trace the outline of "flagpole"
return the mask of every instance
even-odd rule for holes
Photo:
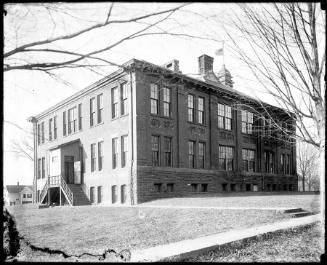
[[[222,51],[223,53],[223,65],[225,65],[224,60],[224,39],[223,41],[223,47],[222,45],[223,49]]]

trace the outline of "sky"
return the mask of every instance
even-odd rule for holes
[[[224,40],[224,63],[233,76],[234,88],[250,95],[260,97],[261,100],[273,103],[273,99],[267,95],[248,69],[237,57],[231,48],[231,43],[224,29],[230,30],[230,20],[232,16],[240,16],[237,4],[217,3],[194,3],[183,8],[181,12],[176,12],[163,24],[157,26],[173,32],[202,36],[211,40],[160,35],[146,36],[123,43],[102,54],[103,58],[121,64],[133,58],[145,60],[155,64],[161,65],[173,59],[179,60],[180,70],[186,74],[196,74],[198,70],[198,57],[203,54],[214,57],[214,71],[218,72],[222,66],[223,60],[222,56],[216,56],[215,51],[221,48]],[[27,118],[37,114],[98,80],[117,69],[109,66],[100,68],[101,76],[85,69],[79,69],[61,70],[56,72],[66,83],[56,80],[43,72],[14,70],[4,73],[4,120],[13,122],[25,130],[32,130],[32,124],[27,122]],[[5,51],[26,43],[68,33],[105,19],[111,3],[83,3],[81,4],[56,4],[53,9],[46,9],[42,6],[19,4],[7,6],[8,14],[4,19],[5,41]],[[4,123],[4,159],[3,168],[4,184],[32,184],[33,178],[33,163],[25,158],[19,157],[10,151],[12,141],[22,141],[26,136],[25,132],[9,123]],[[144,27],[144,23],[117,24],[83,35],[71,41],[59,41],[48,48],[62,48],[76,52],[87,51],[100,48],[105,44],[118,40],[128,33]],[[117,19],[136,16],[149,12],[169,9],[182,3],[116,3],[112,10],[112,19]],[[24,60],[35,61],[41,60],[46,55],[39,53],[36,57],[29,53],[20,59]],[[75,12],[69,12],[69,8],[73,8]],[[53,61],[59,59],[52,56]]]

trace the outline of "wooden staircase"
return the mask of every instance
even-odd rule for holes
[[[68,185],[70,189],[73,193],[74,195],[74,199],[73,204],[74,206],[87,205],[91,205],[91,204],[88,198],[84,192],[81,187],[81,185],[75,184],[68,184]]]
[[[40,203],[42,204],[44,201],[48,193],[48,189],[54,187],[59,187],[61,192],[63,193],[66,199],[71,206],[76,205],[90,205],[90,202],[87,197],[83,191],[81,187],[81,185],[73,184],[67,184],[63,177],[60,175],[56,176],[49,176],[46,183],[45,184],[40,196]]]

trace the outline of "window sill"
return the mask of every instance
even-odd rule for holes
[[[100,122],[102,123],[98,123],[94,125],[89,127],[91,130],[91,128],[95,128],[96,127],[104,124],[104,121]]]
[[[195,125],[199,126],[208,127],[208,125],[200,123],[188,121],[186,122],[190,125]]]
[[[158,118],[161,118],[169,120],[175,120],[171,117],[163,116],[164,115],[155,114],[151,113],[150,116]]]
[[[111,121],[114,121],[127,116],[130,114],[125,114],[123,115],[112,118],[111,117]]]

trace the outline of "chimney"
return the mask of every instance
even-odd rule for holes
[[[181,73],[181,71],[179,71],[179,61],[175,59],[174,59],[170,61],[166,63],[165,63],[163,67],[168,69],[177,73]]]
[[[205,75],[209,72],[212,72],[213,70],[213,62],[214,58],[209,56],[205,54],[204,54],[199,57],[198,56],[199,73],[201,75]]]

